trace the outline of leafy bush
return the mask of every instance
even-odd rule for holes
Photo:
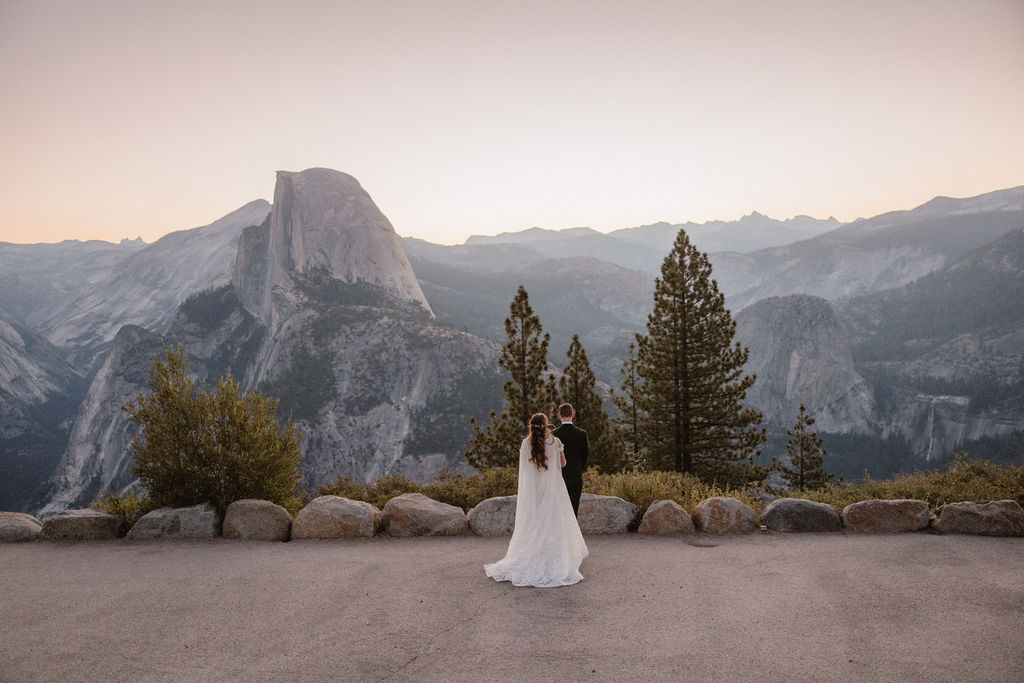
[[[697,505],[705,499],[718,496],[733,497],[752,507],[759,516],[762,505],[760,497],[753,493],[706,483],[692,474],[663,471],[627,471],[609,474],[588,470],[584,478],[584,492],[602,495],[618,496],[638,506],[641,516],[655,500],[672,500],[678,503],[691,514]]]
[[[274,416],[278,401],[255,393],[242,394],[238,385],[230,375],[220,381],[214,393],[201,387],[188,374],[188,364],[180,345],[176,351],[165,346],[165,359],[155,358],[150,373],[151,394],[130,401],[122,408],[139,427],[128,449],[135,462],[133,468],[154,507],[168,506],[179,507],[209,502],[222,514],[232,501],[247,498],[262,499],[285,505],[294,498],[299,480],[300,436],[290,421],[282,431]]]
[[[879,499],[888,500],[908,498],[927,501],[933,509],[947,503],[966,501],[1001,500],[1012,499],[1024,505],[1024,466],[1000,466],[984,460],[973,460],[959,453],[948,470],[896,475],[892,480],[878,481],[867,478],[860,484],[842,483],[829,485],[817,490],[804,492],[788,491],[784,495],[829,503],[842,510],[846,505],[864,500]]]
[[[129,527],[133,526],[139,518],[156,508],[149,497],[140,496],[136,490],[132,489],[120,495],[112,492],[100,499],[94,501],[89,505],[93,509],[115,515],[123,516],[127,521]]]
[[[405,493],[419,492],[435,500],[457,506],[467,511],[486,498],[516,494],[518,473],[515,467],[485,469],[471,476],[441,470],[432,483],[422,486],[404,477],[396,475],[385,475],[373,483],[363,484],[356,482],[349,476],[343,476],[334,482],[320,487],[316,495],[335,495],[351,499],[369,502],[380,509],[392,498]]]

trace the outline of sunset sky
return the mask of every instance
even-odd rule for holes
[[[204,225],[256,198],[272,199],[275,171],[324,166],[354,174],[402,235],[455,244],[476,233],[587,226],[603,231],[648,223],[734,219],[755,210],[780,219],[802,214],[846,220],[916,206],[937,195],[962,197],[1024,184],[1024,0],[877,0],[455,1],[451,0],[311,1],[0,0],[0,242],[51,242],[66,239],[155,239],[170,231]]]

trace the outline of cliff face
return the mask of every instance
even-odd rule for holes
[[[761,411],[769,422],[784,427],[791,427],[802,403],[816,420],[815,430],[838,433],[870,433],[874,425],[874,401],[868,386],[856,371],[846,332],[830,304],[822,298],[794,295],[762,300],[741,311],[736,317],[738,341],[750,349],[746,371],[757,375],[757,380],[747,395],[748,403]]]
[[[416,303],[426,311],[430,310],[393,227],[354,178],[346,174],[327,169],[311,169],[301,172],[278,172],[273,207],[268,225],[246,236],[236,258],[233,282],[245,306],[273,328],[275,315],[274,289],[288,286],[287,279],[294,275],[324,275],[346,284],[365,282],[381,288],[397,299]]]

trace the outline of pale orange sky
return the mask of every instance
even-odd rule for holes
[[[170,231],[204,225],[256,198],[272,199],[275,171],[327,166],[357,177],[402,235],[455,244],[472,234],[540,227],[588,226],[603,231],[658,221],[733,219],[754,210],[782,219],[801,214],[845,220],[918,205],[936,195],[967,196],[1024,184],[1024,0],[671,0],[662,2],[468,1],[315,2],[94,0],[0,0],[0,242],[49,242],[69,239],[157,238]]]

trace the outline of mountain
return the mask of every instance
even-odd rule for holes
[[[393,229],[353,177],[323,168],[296,173],[279,173],[272,211],[262,224],[244,229],[231,272],[220,285],[193,294],[179,306],[164,335],[169,342],[182,344],[195,374],[211,383],[229,372],[244,386],[280,398],[280,416],[291,419],[303,435],[303,484],[311,490],[344,474],[366,481],[391,473],[428,481],[439,469],[468,470],[462,455],[471,431],[468,418],[500,407],[502,381],[497,368],[498,345],[440,324],[433,316]],[[154,333],[130,326],[122,329],[94,380],[73,427],[69,447],[62,460],[46,510],[80,504],[129,482],[128,461],[122,454],[131,428],[118,408],[130,397],[145,390],[149,363],[160,342]]]
[[[59,307],[77,296],[81,291],[106,279],[124,259],[147,246],[140,240],[125,240],[118,244],[94,240],[90,241],[67,240],[56,244],[16,244],[0,242],[0,308],[27,327],[33,330]]]
[[[845,225],[810,239],[783,246],[747,253],[718,253],[710,255],[716,277],[731,309],[736,312],[758,299],[791,294],[810,294],[832,299],[901,286],[948,265],[964,254],[1024,225],[1024,186],[966,199],[937,198],[913,210],[893,212]]]
[[[86,372],[123,325],[136,325],[158,333],[165,331],[178,306],[188,295],[209,287],[228,273],[235,257],[239,236],[245,227],[262,223],[271,210],[266,200],[255,200],[205,227],[173,232],[122,259],[104,278],[84,286],[77,296],[68,298],[38,325],[38,330],[56,345],[64,349],[69,359],[82,371]]]
[[[27,510],[41,494],[40,484],[48,477],[54,466],[66,435],[67,424],[84,389],[83,379],[64,360],[58,350],[41,337],[32,333],[0,309],[0,499],[6,503],[4,509]]]

